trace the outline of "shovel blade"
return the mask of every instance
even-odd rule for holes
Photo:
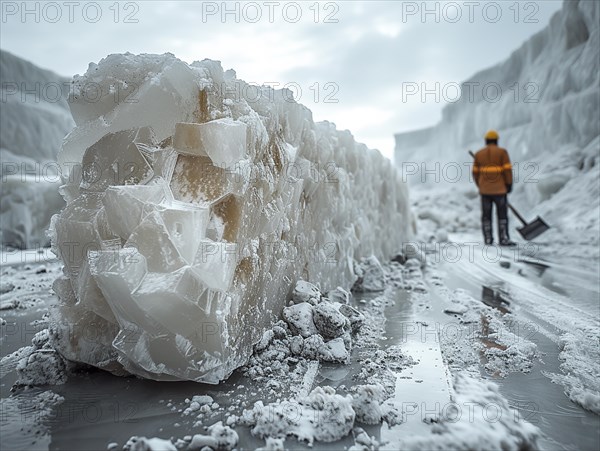
[[[537,237],[549,229],[550,227],[543,219],[538,216],[534,221],[521,227],[517,228],[518,231],[525,240],[531,240]]]

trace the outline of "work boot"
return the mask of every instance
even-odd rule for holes
[[[493,235],[492,226],[491,222],[485,221],[483,222],[482,223],[482,229],[484,237],[484,241],[486,245],[490,245],[493,244]]]
[[[499,237],[499,244],[502,246],[516,246],[516,243],[510,240],[508,230],[508,219],[502,219],[498,221]]]

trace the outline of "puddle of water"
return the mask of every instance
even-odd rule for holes
[[[560,385],[551,383],[540,371],[548,371],[559,372],[557,356],[545,355],[543,363],[536,363],[530,374],[512,373],[503,379],[494,379],[499,386],[502,394],[509,400],[509,404],[519,412],[520,418],[539,427],[545,435],[540,442],[541,449],[595,450],[600,449],[600,418],[595,414],[588,412],[569,401]],[[552,346],[551,342],[545,347],[540,339],[537,345],[546,350]]]
[[[503,314],[510,313],[508,306],[511,304],[508,300],[508,294],[504,292],[501,288],[497,287],[482,286],[481,299],[483,303],[489,306],[498,310]]]
[[[51,442],[51,435],[47,424],[41,424],[39,420],[41,415],[38,409],[35,394],[41,393],[41,389],[23,396],[18,395],[10,398],[3,398],[0,402],[0,441],[2,450],[47,450]]]
[[[512,373],[502,379],[495,380],[511,405],[519,411],[523,419],[538,426],[547,436],[541,443],[545,449],[564,449],[581,450],[586,449],[595,450],[600,449],[600,417],[582,408],[568,399],[561,385],[552,383],[542,372],[548,372],[561,374],[559,355],[560,351],[556,343],[540,331],[553,327],[526,312],[521,312],[523,320],[539,326],[539,330],[527,338],[537,345],[541,358],[535,361],[531,372],[526,374],[522,373]]]
[[[443,410],[450,402],[452,398],[450,375],[442,359],[438,332],[435,326],[435,322],[428,311],[416,312],[408,293],[400,290],[396,295],[396,304],[386,310],[386,336],[391,337],[392,344],[400,344],[404,353],[409,355],[418,363],[397,375],[396,381],[395,394],[392,400],[402,413],[402,424],[390,428],[382,427],[380,436],[383,441],[397,442],[402,437],[425,435],[430,433],[430,420],[438,418]]]

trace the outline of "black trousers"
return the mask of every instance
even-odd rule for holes
[[[481,216],[483,224],[491,224],[492,220],[492,208],[495,203],[498,218],[499,222],[508,219],[507,210],[507,197],[504,193],[504,195],[481,195]]]

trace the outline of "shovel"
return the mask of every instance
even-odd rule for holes
[[[539,216],[529,224],[525,220],[511,204],[507,202],[509,208],[521,222],[524,226],[516,228],[518,231],[525,240],[532,240],[540,235],[549,229],[551,227]]]
[[[538,217],[530,223],[527,223],[525,219],[519,213],[508,201],[507,203],[508,207],[515,215],[520,221],[523,225],[522,227],[518,227],[517,230],[520,234],[525,240],[532,240],[540,235],[549,229],[550,227],[542,218]],[[469,150],[469,154],[474,158],[475,156],[473,152]]]

